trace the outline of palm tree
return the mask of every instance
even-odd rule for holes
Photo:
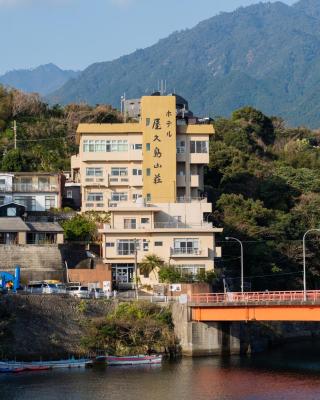
[[[164,264],[164,260],[156,255],[152,254],[148,255],[147,254],[139,265],[140,273],[144,275],[145,277],[149,277],[150,273],[158,268],[162,267]]]

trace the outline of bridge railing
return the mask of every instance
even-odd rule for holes
[[[243,292],[245,293],[237,292],[217,293],[197,294],[189,296],[189,302],[198,304],[209,303],[244,303],[259,302],[263,303],[278,302],[289,302],[304,301],[304,291],[265,291],[263,292]],[[320,302],[320,290],[318,291],[307,291],[307,301],[312,302]]]

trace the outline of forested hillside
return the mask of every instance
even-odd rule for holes
[[[240,247],[235,241],[224,241],[223,236],[233,236],[242,240],[244,244],[246,282],[254,289],[302,289],[302,237],[307,228],[320,228],[320,132],[303,129],[288,129],[280,118],[270,119],[257,110],[247,107],[234,112],[230,119],[219,119],[215,121],[216,134],[211,142],[210,165],[206,175],[206,182],[214,204],[214,220],[216,224],[224,227],[224,234],[221,238],[223,249],[223,257],[220,265],[229,283],[239,290],[240,278]],[[319,235],[313,233],[308,236],[307,249],[308,288],[320,288]]]
[[[229,235],[244,240],[246,282],[254,289],[301,289],[302,269],[302,236],[307,229],[320,227],[320,131],[297,128],[288,128],[281,118],[270,118],[253,108],[247,107],[233,112],[230,118],[219,118],[214,121],[216,133],[210,141],[210,164],[206,171],[206,190],[214,205],[213,221],[216,225],[224,227],[224,233],[218,239],[223,245],[223,259],[217,261],[231,286],[238,290],[240,281],[240,250],[237,243],[224,241],[224,237]],[[70,156],[78,151],[73,140],[78,122],[121,122],[121,115],[109,106],[103,105],[93,108],[86,105],[75,105],[49,107],[40,101],[37,96],[24,94],[18,91],[8,91],[0,88],[0,169],[4,171],[61,171],[70,169]],[[310,234],[307,243],[308,288],[320,288],[320,260],[319,235]],[[18,150],[13,149],[12,119],[17,119],[18,131]]]
[[[76,129],[79,122],[117,122],[122,120],[119,113],[109,106],[103,105],[92,107],[85,104],[71,104],[64,107],[56,106],[50,107],[41,101],[40,97],[35,94],[26,94],[17,90],[8,90],[0,86],[0,170],[11,171],[62,171],[70,170],[70,156],[76,153],[75,138]],[[17,150],[14,149],[13,119],[17,121]]]
[[[156,86],[159,79],[166,79],[168,88],[184,95],[190,102],[195,113],[216,116],[228,116],[233,110],[248,105],[261,109],[265,114],[282,116],[293,126],[303,125],[314,128],[320,127],[320,116],[319,112],[320,94],[318,89],[320,78],[320,0],[302,0],[291,7],[280,2],[262,3],[239,9],[230,13],[223,13],[200,23],[194,28],[176,32],[148,48],[138,50],[131,54],[113,61],[97,63],[90,66],[77,78],[71,80],[49,97],[51,104],[84,101],[90,104],[106,103],[117,107],[124,92],[129,98],[151,93]],[[100,52],[107,60],[107,53]]]

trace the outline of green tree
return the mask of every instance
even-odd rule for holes
[[[95,223],[87,218],[86,216],[79,214],[67,220],[62,223],[62,226],[64,230],[66,240],[75,241],[89,241],[93,239],[97,231],[97,228]]]
[[[160,268],[164,265],[164,261],[159,256],[152,254],[150,254],[145,256],[141,263],[139,263],[139,267],[140,273],[147,277],[151,274],[150,273]]]
[[[28,162],[27,164],[27,159],[19,149],[13,149],[8,152],[3,158],[2,163],[2,170],[5,171],[15,172],[19,172],[27,170]]]
[[[159,280],[162,283],[180,283],[182,279],[181,274],[182,273],[172,266],[167,265],[163,265],[158,272]]]

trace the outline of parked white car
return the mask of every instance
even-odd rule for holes
[[[65,294],[67,293],[66,286],[66,285],[59,283],[54,285],[56,286],[56,289],[58,294]]]
[[[35,282],[37,283],[32,283],[27,286],[27,292],[37,294],[50,294],[57,293],[57,288],[55,284],[51,284],[44,282]]]
[[[88,299],[90,298],[90,294],[89,289],[87,286],[68,286],[66,290],[69,295],[83,299]]]

